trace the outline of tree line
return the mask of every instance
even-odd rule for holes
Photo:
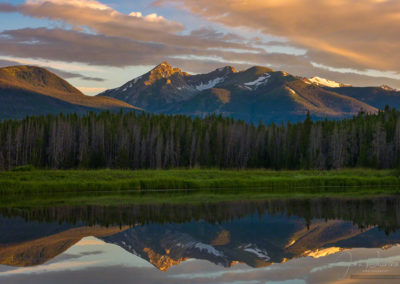
[[[5,120],[0,123],[0,170],[7,170],[24,165],[32,165],[37,168],[66,169],[118,168],[123,169],[157,169],[202,167],[207,168],[258,168],[281,169],[332,169],[358,167],[381,168],[396,168],[400,166],[400,112],[388,107],[376,114],[370,114],[361,112],[351,119],[312,121],[308,114],[303,122],[275,124],[249,124],[243,121],[214,115],[202,119],[185,116],[154,115],[146,113],[126,112],[112,113],[114,112],[91,113],[81,116],[75,114],[28,117],[22,120]]]
[[[109,206],[96,205],[78,206],[31,207],[16,208],[8,206],[0,208],[0,213],[3,218],[12,218],[19,217],[28,222],[37,221],[41,222],[80,225],[123,226],[127,225],[131,226],[148,224],[183,223],[198,221],[204,221],[215,224],[234,221],[251,216],[263,216],[267,214],[273,216],[296,216],[304,219],[309,227],[315,219],[350,221],[362,228],[375,226],[389,234],[400,229],[400,197],[389,197],[381,196],[379,197],[355,198],[315,198],[311,199],[293,198],[282,198],[259,201],[243,201],[194,204],[144,204]]]

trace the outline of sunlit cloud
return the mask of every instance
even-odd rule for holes
[[[136,66],[153,66],[163,61],[167,61],[192,73],[206,72],[229,64],[239,69],[257,65],[262,65],[301,76],[327,76],[331,79],[356,85],[386,84],[399,88],[400,56],[397,51],[400,41],[400,2],[376,0],[355,1],[311,0],[248,1],[226,0],[217,1],[205,0],[159,0],[152,3],[157,7],[157,11],[135,9],[120,11],[113,5],[94,0],[27,0],[24,4],[15,5],[4,3],[0,4],[0,13],[19,13],[33,19],[44,19],[58,24],[37,28],[23,27],[0,31],[0,55],[4,56],[37,61],[62,62],[99,69],[110,66],[120,68]],[[164,6],[171,4],[178,16],[183,6],[192,17],[201,17],[205,25],[187,27],[178,17],[167,17],[160,12]],[[93,85],[78,84],[87,88],[101,88]],[[88,81],[98,76],[86,76]]]
[[[194,14],[199,15],[210,21],[220,23],[230,27],[240,27],[273,35],[287,38],[293,45],[309,50],[308,56],[319,63],[335,67],[346,67],[360,70],[365,69],[372,69],[400,71],[400,56],[397,50],[400,45],[400,1],[367,0],[359,1],[323,0],[318,1],[312,0],[284,0],[270,1],[258,0],[248,1],[226,0],[222,1],[204,0],[158,0],[155,4],[176,3],[183,6]]]
[[[310,63],[314,66],[321,69],[325,69],[330,71],[344,73],[351,73],[368,76],[373,77],[385,77],[397,80],[400,80],[400,73],[399,73],[392,71],[385,71],[375,70],[371,69],[363,70],[362,71],[350,68],[337,68],[324,65],[313,62]]]

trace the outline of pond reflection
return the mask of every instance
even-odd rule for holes
[[[360,199],[350,198],[284,199],[271,199],[266,201],[209,203],[194,205],[176,205],[160,204],[154,205],[96,206],[29,208],[0,208],[0,283],[40,283],[110,283],[113,276],[119,283],[154,283],[187,283],[189,278],[191,283],[226,283],[238,281],[245,283],[263,283],[267,280],[274,281],[291,281],[307,283],[340,282],[362,283],[366,276],[370,282],[400,278],[400,232],[399,197],[378,197]],[[64,279],[69,272],[68,281]]]

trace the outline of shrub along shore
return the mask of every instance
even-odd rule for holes
[[[8,171],[0,172],[0,193],[4,194],[13,193],[54,193],[58,192],[67,193],[92,192],[144,192],[173,190],[222,189],[236,189],[242,192],[251,192],[254,188],[259,192],[274,194],[312,193],[358,193],[362,192],[371,193],[400,193],[400,171],[393,170],[349,169],[325,171],[310,170],[288,171],[258,170],[234,170],[200,169],[152,170],[47,170],[36,170],[27,168],[20,171]]]

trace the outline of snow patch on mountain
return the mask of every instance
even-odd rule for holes
[[[339,82],[334,81],[319,77],[314,77],[307,80],[310,82],[304,81],[307,83],[311,82],[311,83],[319,86],[323,86],[327,87],[336,88],[344,86],[345,85]]]
[[[259,249],[256,245],[251,244],[247,244],[249,245],[238,247],[244,251],[251,253],[255,255],[259,258],[265,261],[269,261],[270,259],[270,258],[265,250],[263,250]]]
[[[259,86],[267,84],[269,79],[272,76],[268,73],[265,73],[254,81],[250,82],[244,83],[245,86],[255,87],[256,90]]]
[[[133,80],[133,84],[135,84],[143,77],[141,76],[138,77]]]
[[[125,92],[129,89],[133,87],[142,77],[143,76],[140,76],[122,86],[108,90],[102,92],[97,95],[102,95],[103,93],[110,92],[118,91]]]
[[[251,87],[243,85],[239,85],[240,88],[251,91],[253,90]]]
[[[127,243],[124,241],[119,240],[115,242],[114,243],[114,244],[119,246],[132,253],[133,254],[138,256],[141,257],[141,254],[140,254],[135,250],[131,244]]]
[[[189,242],[185,244],[179,243],[175,244],[180,247],[184,247],[189,249],[192,248],[197,249],[201,251],[205,251],[210,254],[212,254],[218,257],[223,257],[223,253],[217,250],[212,246],[207,244],[196,242]]]
[[[213,88],[214,87],[218,84],[223,82],[224,80],[224,78],[222,77],[218,77],[205,83],[201,82],[199,85],[195,86],[195,90],[196,89],[199,91],[201,91]]]
[[[135,81],[131,82],[129,84],[125,85],[124,90],[123,88],[122,92],[126,92],[128,89],[132,88],[135,83]]]
[[[194,247],[202,251],[204,250],[208,252],[210,254],[216,255],[217,256],[222,257],[223,255],[220,251],[216,250],[213,246],[201,243],[196,243]]]

